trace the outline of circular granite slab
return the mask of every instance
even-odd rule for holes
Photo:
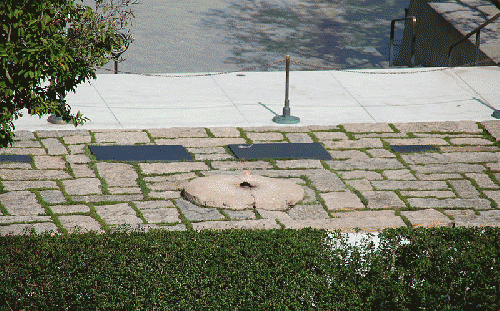
[[[302,187],[290,181],[253,175],[248,176],[246,175],[237,176],[227,175],[215,175],[211,176],[195,178],[184,187],[184,194],[187,199],[199,205],[223,208],[237,210],[256,208],[267,210],[285,210],[303,199],[304,191]]]

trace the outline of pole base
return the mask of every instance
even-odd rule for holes
[[[298,123],[300,122],[300,118],[298,117],[287,115],[288,116],[282,115],[278,115],[274,117],[273,117],[272,121],[279,124],[293,124]]]
[[[492,113],[491,117],[492,116],[493,118],[500,119],[500,110],[496,110]]]
[[[53,114],[48,117],[47,121],[53,124],[67,124],[69,123],[65,121],[61,118],[63,117],[59,117],[54,114]]]

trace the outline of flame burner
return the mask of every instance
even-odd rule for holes
[[[268,210],[285,210],[303,199],[304,193],[304,189],[300,186],[292,182],[285,179],[275,178],[270,178],[248,174],[237,176],[229,175],[216,175],[205,177],[196,178],[187,183],[183,192],[185,197],[192,202],[202,206],[218,207],[226,209],[241,210],[254,208]]]
[[[249,189],[257,187],[253,185],[246,181],[245,181],[241,183],[240,182],[240,187]]]

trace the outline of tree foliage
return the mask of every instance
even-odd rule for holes
[[[132,41],[131,34],[120,35],[119,31],[125,28],[134,15],[130,9],[124,10],[129,4],[138,4],[132,0],[95,0],[95,9],[71,0],[10,0],[0,2],[0,148],[13,143],[15,125],[11,122],[24,115],[19,111],[26,108],[30,115],[42,116],[53,113],[61,116],[66,121],[70,121],[76,126],[90,119],[82,116],[79,110],[76,115],[70,115],[70,108],[63,99],[69,91],[75,91],[77,85],[90,79],[96,79],[95,70],[108,62],[113,56],[112,51],[121,48],[125,40]]]

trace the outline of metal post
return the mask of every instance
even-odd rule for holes
[[[283,115],[279,116],[279,115],[275,116],[272,120],[273,122],[281,124],[292,124],[300,122],[300,118],[293,116],[290,115],[289,98],[288,99],[289,89],[289,76],[290,56],[286,54],[286,79],[285,100],[285,106],[283,109]]]
[[[115,57],[114,62],[114,74],[118,74],[118,61]]]

